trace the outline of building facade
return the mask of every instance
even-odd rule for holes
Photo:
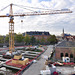
[[[41,40],[43,37],[46,41],[47,39],[50,35],[50,33],[49,32],[45,32],[35,31],[29,31],[31,32],[27,32],[23,33],[23,36],[29,35],[30,37],[33,36],[37,39]]]
[[[62,60],[62,57],[69,57],[70,59],[70,61],[75,62],[75,42],[71,41],[64,41],[62,42],[55,47],[55,59],[58,60]]]

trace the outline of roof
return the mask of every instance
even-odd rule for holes
[[[56,47],[75,47],[75,41],[63,41],[58,44],[57,45]]]
[[[72,36],[69,34],[64,34],[64,36]]]
[[[49,32],[43,32],[33,31],[29,31],[31,32],[26,32],[26,34],[31,35],[50,35]]]

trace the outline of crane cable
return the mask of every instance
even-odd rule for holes
[[[35,11],[28,8],[22,6],[16,5],[14,5],[20,7],[21,8],[32,11]]]
[[[14,4],[12,5],[17,6],[24,9],[29,10],[35,12],[35,11],[30,8],[37,9],[47,10],[51,10],[52,9],[47,9],[34,7],[26,6]],[[9,6],[11,5],[7,5],[7,6],[1,9],[0,11],[3,11],[5,9]]]
[[[19,6],[24,7],[36,9],[48,10],[52,10],[50,9],[41,8],[33,7],[28,6],[18,5],[14,4],[15,6]]]
[[[11,5],[7,5],[7,6],[1,9],[0,11],[2,11],[8,7],[9,6]]]

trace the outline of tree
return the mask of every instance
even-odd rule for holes
[[[41,44],[45,44],[45,40],[43,36],[41,39]]]
[[[4,37],[2,36],[0,36],[0,43],[4,43]]]
[[[30,43],[30,39],[29,35],[26,35],[24,40],[25,44],[29,45],[28,44]]]
[[[6,35],[5,39],[5,43],[9,43],[9,35]]]
[[[38,38],[36,41],[37,44],[40,44],[40,40]]]
[[[50,44],[51,38],[51,37],[50,35],[47,39],[47,43]]]
[[[20,43],[24,41],[24,36],[23,35],[19,33],[20,34],[16,34],[15,37],[15,41],[18,43]]]
[[[50,35],[50,38],[49,36],[47,40],[49,44],[53,44],[57,43],[57,40],[55,35]]]
[[[33,46],[36,42],[36,39],[33,35],[30,39],[30,42]]]

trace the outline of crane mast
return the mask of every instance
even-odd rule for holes
[[[13,15],[12,4],[10,4],[10,14],[9,27],[9,51],[11,54],[14,50],[14,23],[13,18],[14,20]]]

